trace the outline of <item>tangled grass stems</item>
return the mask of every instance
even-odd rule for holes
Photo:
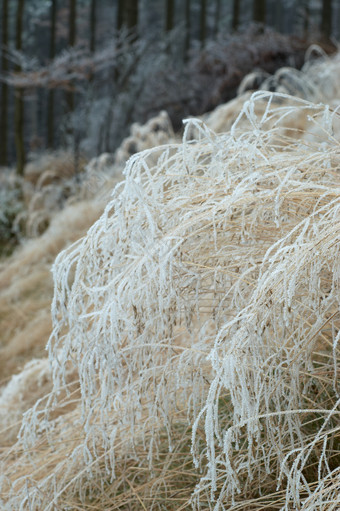
[[[128,160],[124,182],[116,187],[104,213],[82,240],[59,255],[54,266],[55,293],[52,307],[53,331],[48,347],[53,373],[53,391],[44,408],[27,412],[18,443],[6,468],[6,504],[13,509],[64,509],[198,509],[203,510],[246,509],[336,509],[340,500],[334,486],[338,477],[340,429],[339,424],[339,295],[340,214],[339,143],[335,135],[338,119],[326,106],[260,91],[247,102],[230,132],[217,135],[198,120],[187,122],[182,143],[142,152]],[[79,396],[58,396],[72,367],[79,378]],[[315,131],[315,120],[323,129]],[[160,154],[156,165],[153,155]]]

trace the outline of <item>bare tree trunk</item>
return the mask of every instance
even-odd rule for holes
[[[23,91],[19,89],[16,89],[15,94],[15,111],[14,115],[15,135],[15,139],[17,163],[17,173],[22,176],[24,172],[25,159],[24,138],[24,114]],[[23,22],[24,4],[24,0],[17,0],[16,23],[16,51],[22,51],[22,34]],[[16,71],[21,71],[21,67],[20,64],[16,66]]]
[[[96,47],[96,0],[91,0],[90,9],[90,16],[89,20],[90,30],[90,41],[89,48],[92,55],[95,51]],[[92,82],[94,77],[94,72],[91,71],[89,75],[89,82]]]
[[[260,23],[265,23],[266,17],[266,0],[253,0],[253,20]]]
[[[73,151],[74,157],[74,168],[76,174],[78,170],[79,156],[79,137],[77,132],[77,128],[74,124],[74,119],[72,116],[75,106],[75,98],[73,90],[66,92],[67,111],[69,115],[68,127],[67,129],[68,133],[72,138]],[[69,0],[69,26],[68,43],[70,48],[76,45],[76,28],[77,6],[77,0]]]
[[[122,29],[124,22],[124,0],[118,0],[117,10],[117,14],[116,27],[118,31]]]
[[[205,44],[206,36],[206,14],[207,0],[201,0],[200,13],[200,38],[201,48],[204,48]]]
[[[68,41],[69,47],[74,47],[76,40],[76,0],[69,0],[69,30]],[[74,108],[74,93],[70,90],[66,95],[67,107],[69,113],[73,112]]]
[[[116,27],[118,31],[124,26],[130,30],[134,30],[137,38],[137,30],[139,13],[138,4],[138,0],[118,0],[117,11],[117,16]]]
[[[49,148],[53,148],[54,144],[54,91],[50,90],[48,93],[48,97],[47,112],[48,118],[47,122],[48,126],[48,138],[47,142]],[[50,44],[50,48],[49,57],[52,61],[55,57],[55,48],[56,26],[56,14],[57,0],[52,0],[51,5],[51,23]]]
[[[8,131],[8,123],[7,119],[8,115],[8,111],[7,107],[8,101],[8,86],[6,83],[2,83],[1,90],[1,104],[0,127],[0,138],[1,142],[0,147],[0,165],[6,166],[8,163],[7,145]],[[8,40],[8,0],[3,0],[2,5],[2,37],[1,60],[1,69],[3,74],[8,73],[8,61],[6,55]]]
[[[166,19],[165,28],[167,32],[170,31],[174,28],[174,0],[167,0],[166,7]]]
[[[96,0],[91,0],[90,11],[90,49],[91,53],[95,53],[96,39]]]
[[[125,3],[125,18],[126,24],[128,29],[132,29],[137,30],[138,20],[138,0],[125,0],[124,5]]]
[[[74,46],[76,41],[76,14],[77,16],[76,7],[76,0],[69,0],[69,32],[68,43],[70,47]]]
[[[188,54],[190,47],[190,40],[191,20],[191,0],[185,0],[185,50],[185,54],[184,56],[186,61]]]
[[[232,25],[232,29],[234,32],[237,31],[239,25],[240,15],[240,0],[234,0],[233,3]]]
[[[322,3],[321,24],[321,31],[324,36],[328,38],[332,35],[332,0],[323,0]]]
[[[283,11],[283,7],[281,2],[276,2],[275,7],[275,29],[279,32],[283,30],[283,24],[284,20]]]
[[[217,36],[219,31],[219,27],[221,14],[221,0],[216,0],[215,16],[214,31],[215,36]]]

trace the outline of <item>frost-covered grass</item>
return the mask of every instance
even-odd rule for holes
[[[11,257],[2,259],[0,266],[0,362],[1,385],[5,383],[9,377],[20,370],[26,362],[32,358],[45,356],[45,346],[51,331],[51,301],[53,294],[53,281],[50,269],[55,258],[60,251],[84,235],[92,223],[98,219],[105,207],[100,201],[88,200],[67,207],[61,212],[55,215],[47,231],[36,239],[28,240],[16,249]],[[0,413],[0,430],[2,422],[2,418]]]
[[[174,137],[170,121],[164,111],[158,116],[152,119],[144,126],[134,125],[130,136],[124,141],[115,155],[105,154],[91,160],[80,174],[75,175],[74,159],[70,153],[60,152],[42,155],[29,163],[25,169],[25,179],[17,178],[14,172],[2,172],[0,179],[0,257],[2,248],[4,257],[0,262],[0,386],[14,374],[23,368],[24,364],[33,358],[46,356],[45,345],[51,331],[51,321],[50,308],[53,295],[53,282],[50,270],[53,262],[59,252],[84,235],[89,228],[101,215],[115,184],[122,179],[122,171],[126,161],[132,153],[155,146],[168,138]],[[4,421],[0,414],[0,428],[11,418],[8,410],[3,415],[9,415]],[[25,399],[23,403],[28,409],[30,401]],[[16,405],[9,404],[8,409],[13,410]],[[8,258],[8,250],[14,251]]]
[[[15,221],[18,215],[22,212],[23,208],[21,185],[21,180],[9,169],[3,167],[0,171],[0,258],[8,256],[10,254],[17,243],[18,231],[15,226]]]
[[[339,336],[340,156],[337,111],[325,105],[259,92],[247,101],[230,132],[215,135],[202,121],[189,120],[181,143],[163,146],[156,165],[153,158],[161,149],[148,150],[131,157],[125,169],[125,180],[116,187],[103,215],[90,229],[85,237],[59,255],[53,269],[55,288],[52,308],[53,332],[48,344],[54,389],[26,413],[18,443],[2,457],[2,499],[7,509],[53,510],[58,509],[216,509],[335,510],[339,508],[340,456]]]

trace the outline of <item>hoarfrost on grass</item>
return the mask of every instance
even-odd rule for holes
[[[27,414],[21,432],[21,443],[32,448],[41,440],[39,421],[48,421],[58,403],[58,393],[66,384],[65,372],[71,362],[78,373],[81,393],[79,404],[70,417],[56,419],[44,437],[51,467],[25,491],[21,478],[13,485],[12,502],[30,502],[31,509],[52,508],[73,492],[84,502],[105,477],[114,479],[123,460],[141,464],[146,457],[151,475],[165,442],[170,453],[176,448],[178,423],[187,425],[198,482],[190,504],[200,510],[203,502],[216,510],[266,493],[266,487],[272,479],[286,495],[282,510],[295,506],[310,510],[308,502],[322,503],[322,491],[336,501],[332,484],[337,475],[330,446],[339,435],[339,407],[336,368],[338,364],[340,203],[339,144],[333,134],[339,115],[329,116],[327,107],[260,91],[247,101],[230,133],[217,135],[198,120],[187,121],[182,143],[164,146],[156,164],[152,163],[159,148],[133,155],[127,163],[124,182],[116,187],[104,213],[82,240],[59,255],[53,268],[55,291],[52,307],[54,330],[47,347],[53,367],[54,389],[45,412],[36,417],[34,410]],[[58,444],[74,423],[79,429],[78,439],[67,442],[65,458],[54,462]],[[317,449],[322,450],[315,474],[307,469]],[[277,98],[288,101],[286,106],[272,100]]]

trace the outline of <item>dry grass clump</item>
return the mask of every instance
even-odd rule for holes
[[[86,165],[84,178],[82,181],[81,189],[78,195],[83,198],[91,198],[100,196],[107,201],[116,183],[122,179],[122,172],[127,161],[132,155],[144,150],[173,142],[178,139],[174,133],[170,118],[165,111],[161,111],[159,114],[151,118],[143,125],[134,122],[131,127],[129,136],[124,139],[114,154],[108,153],[103,153],[98,157],[94,158]],[[159,155],[155,152],[154,159],[156,161]]]
[[[121,144],[115,154],[115,164],[120,165],[125,164],[129,157],[136,153],[146,149],[156,147],[164,144],[168,144],[174,141],[175,136],[170,118],[166,111],[161,111],[158,115],[151,118],[143,125],[139,123],[133,123],[130,130],[130,135]]]
[[[34,157],[32,161],[26,164],[25,169],[25,180],[39,187],[45,186],[54,180],[59,182],[60,180],[73,177],[76,172],[75,163],[75,159],[73,153],[69,151],[55,151],[57,152],[43,153],[36,157]],[[80,168],[84,165],[85,161],[80,160]]]
[[[45,344],[51,332],[51,323],[50,306],[53,294],[53,284],[50,268],[57,254],[66,247],[83,236],[87,230],[102,213],[113,188],[122,178],[122,168],[130,154],[125,150],[132,136],[138,150],[152,146],[165,140],[166,134],[173,135],[170,121],[164,112],[151,120],[144,126],[134,125],[130,139],[124,140],[118,155],[105,154],[90,161],[77,180],[74,174],[74,158],[68,153],[59,153],[44,156],[26,166],[24,184],[11,173],[2,175],[5,183],[4,198],[0,214],[6,216],[4,227],[8,236],[13,235],[11,224],[25,222],[26,235],[37,236],[25,241],[10,258],[4,259],[0,265],[0,360],[1,384],[5,383],[9,377],[22,368],[31,358],[45,356]],[[19,208],[17,195],[23,185],[26,209]],[[11,225],[7,226],[10,214]],[[0,232],[2,228],[0,215]],[[31,405],[28,399],[27,408]],[[49,196],[53,202],[48,202]]]
[[[53,216],[65,206],[69,198],[77,194],[81,188],[82,176],[85,164],[84,158],[81,158],[76,161],[75,157],[71,152],[65,151],[59,151],[52,153],[42,154],[26,165],[23,186],[23,194],[25,206],[25,211],[17,218],[17,222],[20,226],[26,237],[37,237],[45,231],[50,223]]]
[[[22,193],[21,189],[22,185],[22,180],[11,169],[2,167],[0,170],[0,250],[0,258],[10,255],[14,249],[18,241],[18,233],[14,227],[16,218],[22,212],[23,208]]]
[[[308,121],[307,117],[315,112],[315,104],[322,103],[328,105],[333,109],[338,108],[340,97],[340,53],[330,57],[323,53],[321,58],[316,60],[311,58],[313,50],[323,51],[313,45],[306,54],[306,61],[301,70],[288,67],[282,67],[271,76],[261,70],[255,71],[245,76],[239,87],[239,96],[227,103],[219,106],[213,111],[201,117],[213,131],[222,132],[230,129],[236,120],[243,105],[251,97],[251,91],[257,89],[265,91],[277,92],[280,94],[273,96],[273,101],[282,106],[282,110],[278,109],[278,115],[284,118],[284,125],[290,129],[295,129],[295,137],[305,136],[305,132]],[[283,111],[286,107],[297,105],[293,97],[300,98],[306,100],[305,107],[288,113],[289,118],[283,115]],[[267,101],[262,102],[258,100],[254,105],[257,117],[261,118],[267,107]],[[337,125],[332,127],[339,133],[339,121],[335,119]],[[314,104],[309,110],[308,102]],[[248,122],[244,115],[242,123]],[[320,131],[320,124],[315,130]],[[264,98],[268,97],[264,91]],[[242,127],[238,121],[238,128]],[[308,133],[312,130],[308,128]]]
[[[0,394],[0,422],[2,446],[6,443],[10,445],[15,443],[22,419],[22,413],[34,405],[37,400],[43,395],[48,393],[51,389],[51,377],[49,364],[47,359],[31,359],[19,374],[13,375],[8,384],[1,389]]]
[[[57,254],[64,248],[78,239],[85,234],[89,226],[99,217],[103,210],[103,204],[94,200],[79,203],[69,206],[55,216],[46,232],[37,239],[30,240],[16,250],[10,259],[3,259],[0,270],[0,363],[1,383],[24,365],[30,358],[45,356],[45,349],[46,342],[51,332],[51,318],[50,309],[53,292],[53,282],[50,269]]]
[[[340,54],[338,53],[330,57],[320,48],[313,44],[306,52],[305,62],[300,71],[291,67],[282,67],[277,70],[273,76],[261,70],[257,70],[245,76],[239,86],[237,94],[241,95],[248,90],[255,90],[259,89],[263,90],[274,91],[299,97],[313,102],[334,103],[340,98]],[[317,50],[319,53],[317,60],[313,54]]]
[[[182,143],[165,146],[156,164],[152,163],[160,148],[148,150],[131,157],[125,170],[125,181],[117,186],[103,214],[84,238],[58,255],[53,270],[55,286],[52,309],[53,331],[48,344],[54,390],[26,413],[17,445],[2,455],[2,499],[8,509],[52,510],[57,509],[196,509],[275,510],[335,510],[339,508],[340,417],[338,376],[339,364],[340,147],[334,131],[339,114],[325,106],[292,99],[287,107],[273,101],[284,97],[259,92],[247,101],[230,132],[217,135],[198,120],[188,121]],[[80,394],[68,375],[73,370],[79,379]],[[289,122],[302,114],[304,129]]]
[[[175,138],[171,122],[165,111],[150,119],[143,125],[136,123],[132,124],[130,136],[124,139],[114,154],[105,153],[87,162],[81,157],[76,161],[75,157],[71,152],[61,151],[41,155],[26,165],[24,180],[22,187],[24,208],[16,218],[15,222],[28,238],[37,237],[47,229],[53,217],[69,203],[82,199],[91,199],[99,194],[106,194],[106,200],[112,188],[122,177],[122,171],[126,162],[131,155],[145,149],[167,143]]]

